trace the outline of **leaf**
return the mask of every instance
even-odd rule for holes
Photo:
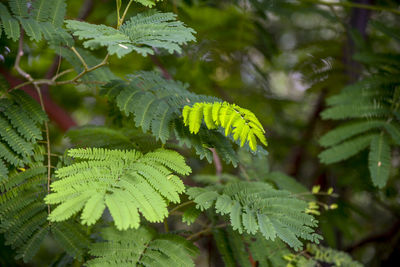
[[[15,16],[26,18],[24,17],[28,17],[28,1],[26,0],[9,0],[9,4],[11,9]]]
[[[362,121],[340,126],[330,131],[322,137],[319,141],[320,144],[325,147],[336,145],[345,140],[358,134],[366,132],[372,129],[379,129],[387,123],[382,120],[369,120],[367,121]]]
[[[196,207],[202,209],[208,209],[215,204],[215,211],[222,215],[228,214],[232,228],[241,234],[244,232],[251,234],[261,233],[267,239],[273,240],[277,236],[296,250],[298,250],[303,246],[299,239],[300,238],[318,243],[321,238],[315,231],[316,222],[313,217],[305,212],[308,204],[304,201],[293,197],[288,191],[274,189],[266,183],[258,182],[245,182],[234,182],[224,186],[222,192],[216,187],[198,188],[192,187],[187,190],[188,197],[196,203]]]
[[[265,132],[261,124],[256,117],[251,111],[240,107],[234,104],[230,104],[226,102],[220,103],[219,102],[211,103],[203,102],[205,103],[196,103],[192,106],[185,106],[182,113],[185,126],[189,126],[190,132],[194,134],[198,133],[200,129],[203,116],[204,118],[206,127],[213,129],[218,125],[225,129],[225,135],[227,136],[233,132],[233,140],[241,139],[240,146],[242,146],[247,142],[251,150],[256,151],[257,149],[257,139],[266,146],[267,142],[264,135]]]
[[[104,241],[95,243],[91,245],[89,253],[96,258],[87,261],[85,266],[137,266],[141,265],[146,266],[172,266],[185,267],[194,266],[193,257],[198,254],[198,248],[180,236],[168,234],[164,235],[157,234],[153,229],[146,227],[142,227],[125,231],[118,231],[110,227],[102,230],[102,238]]]
[[[390,147],[387,140],[387,136],[383,134],[376,136],[372,139],[371,144],[369,156],[369,168],[371,175],[372,181],[374,185],[380,187],[378,188],[383,188],[386,184],[389,177],[391,164],[391,152]]]
[[[374,138],[378,135],[371,134],[373,135],[365,135],[351,139],[351,140],[344,142],[338,145],[332,147],[326,150],[319,154],[320,161],[323,163],[328,164],[339,162],[343,160],[347,159],[355,155],[366,148],[367,148],[373,138]]]
[[[56,27],[62,27],[64,23],[64,19],[66,12],[66,1],[64,0],[52,0],[50,7],[50,10],[48,15],[49,19],[49,22],[55,26]]]
[[[6,7],[1,2],[0,5],[0,18],[2,21],[2,25],[6,34],[8,38],[14,40],[12,41],[16,41],[19,39],[20,35],[20,30],[18,21],[12,17],[11,16]]]
[[[400,129],[399,125],[392,123],[388,123],[384,125],[386,130],[390,135],[395,143],[395,144],[400,145]]]
[[[135,2],[137,2],[147,7],[152,8],[154,5],[155,7],[156,2],[164,1],[162,0],[135,0]]]
[[[181,52],[181,45],[185,44],[190,41],[194,41],[193,30],[184,26],[182,22],[176,21],[176,16],[172,13],[147,12],[138,14],[122,25],[119,30],[103,25],[96,25],[73,20],[66,20],[67,28],[71,29],[74,35],[85,41],[83,43],[86,48],[95,49],[106,46],[108,51],[111,55],[115,54],[120,58],[129,53],[135,51],[145,56],[154,53],[152,48],[164,48],[170,53],[177,52]]]
[[[192,171],[186,164],[184,158],[174,151],[160,149],[143,155],[139,152],[134,150],[112,150],[100,148],[92,148],[88,149],[70,149],[67,155],[80,160],[72,165],[58,169],[56,174],[60,179],[52,183],[53,192],[45,198],[47,204],[60,204],[49,214],[49,220],[56,222],[66,220],[83,209],[81,216],[82,224],[91,225],[98,221],[105,208],[108,208],[118,230],[125,230],[131,228],[138,228],[140,222],[139,211],[149,222],[161,222],[168,214],[167,206],[169,202],[179,203],[179,193],[184,192],[185,188],[181,180],[172,173],[188,174]]]
[[[50,13],[55,2],[58,2],[56,1],[52,1],[51,5],[48,4],[49,2],[45,0],[37,0],[32,3],[32,16],[34,20],[39,22],[40,21],[45,22],[49,19]]]

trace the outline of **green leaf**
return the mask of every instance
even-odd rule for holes
[[[18,21],[12,17],[11,16],[7,8],[1,2],[0,5],[0,18],[2,21],[2,25],[6,34],[8,38],[14,40],[12,41],[16,41],[19,39],[20,35],[20,30]]]
[[[240,107],[234,104],[230,104],[226,102],[221,103],[217,102],[213,103],[206,103],[196,103],[192,106],[185,106],[182,112],[183,119],[185,126],[189,126],[190,132],[194,134],[198,133],[200,129],[203,116],[206,123],[205,124],[209,129],[213,129],[218,125],[225,129],[225,135],[227,136],[233,132],[233,139],[236,140],[240,138],[241,140],[240,146],[243,146],[247,142],[251,150],[256,151],[257,149],[257,138],[263,145],[267,146],[267,142],[264,134],[265,132],[261,124],[256,117],[251,111]]]
[[[66,1],[64,0],[52,0],[50,7],[50,10],[48,15],[50,23],[57,27],[62,27],[64,23],[64,19],[66,12]]]
[[[183,238],[177,235],[173,235],[169,234],[163,235],[156,234],[153,229],[146,227],[141,227],[136,230],[118,231],[113,228],[106,228],[102,230],[102,237],[104,241],[95,243],[91,247],[89,253],[96,258],[88,261],[85,265],[90,266],[137,266],[141,265],[146,266],[172,266],[185,267],[194,266],[193,257],[198,254],[198,248]]]
[[[26,0],[9,0],[9,4],[11,9],[15,16],[21,17],[25,18],[28,17],[28,1]]]
[[[381,135],[374,137],[371,142],[369,157],[369,168],[371,175],[372,180],[374,185],[380,187],[378,188],[383,188],[386,184],[389,177],[391,164],[391,152],[389,144],[386,135],[382,134]]]
[[[193,187],[188,189],[187,193],[200,209],[208,209],[215,204],[215,210],[222,215],[228,214],[232,228],[241,234],[244,232],[251,234],[261,233],[267,239],[273,240],[277,236],[296,250],[298,250],[303,246],[299,239],[300,238],[318,243],[321,238],[315,231],[316,222],[313,217],[305,212],[308,204],[304,201],[294,197],[287,191],[273,189],[269,184],[258,182],[235,182],[224,186],[222,192],[217,187],[199,188]]]
[[[340,126],[330,131],[322,137],[319,141],[322,146],[327,147],[331,146],[336,145],[345,140],[356,135],[366,132],[372,129],[379,129],[387,123],[383,120],[369,120],[367,121],[362,121]]]
[[[52,183],[53,192],[45,198],[47,204],[59,204],[48,217],[52,221],[64,221],[83,209],[81,216],[82,224],[92,225],[99,219],[106,207],[108,208],[117,228],[121,230],[139,227],[140,219],[138,211],[150,222],[161,222],[168,214],[167,206],[169,202],[179,203],[179,193],[184,192],[185,188],[182,181],[172,173],[189,174],[191,170],[186,164],[184,158],[174,151],[160,149],[143,155],[139,152],[134,150],[127,151],[98,148],[74,149],[68,151],[69,156],[81,160],[71,165],[58,169],[56,175],[61,179]]]
[[[164,1],[162,0],[134,0],[134,1],[139,3],[147,7],[152,8],[154,5],[155,7],[156,2]]]
[[[340,145],[334,146],[326,150],[319,154],[320,161],[323,163],[328,164],[336,163],[349,158],[355,155],[369,146],[371,140],[377,136],[377,134],[373,134],[371,135],[365,135],[351,139],[351,140],[341,143]]]
[[[102,47],[107,47],[108,51],[111,55],[115,54],[120,58],[129,53],[135,51],[145,56],[148,54],[154,54],[152,48],[164,48],[170,53],[177,52],[181,52],[181,45],[185,44],[190,41],[194,41],[193,30],[184,26],[182,22],[176,21],[176,16],[172,13],[147,12],[138,14],[122,25],[119,30],[103,25],[96,25],[73,20],[66,20],[67,28],[71,29],[74,35],[78,37],[82,40],[87,39],[83,44],[86,48],[95,49]]]
[[[384,125],[386,130],[390,135],[395,144],[400,145],[400,126],[394,123],[388,123]]]

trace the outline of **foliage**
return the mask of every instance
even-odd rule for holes
[[[187,42],[195,40],[192,29],[185,27],[182,22],[176,21],[176,15],[171,13],[148,12],[139,14],[133,17],[118,29],[102,25],[94,25],[84,22],[71,20],[67,20],[67,28],[73,31],[73,34],[81,39],[90,39],[82,44],[87,48],[95,49],[102,46],[106,46],[110,55],[116,54],[119,58],[133,51],[135,51],[145,56],[148,54],[154,54],[153,48],[161,48],[165,49],[170,53],[176,52],[180,53],[181,49],[179,45],[186,44]]]
[[[388,55],[377,55],[371,51],[364,51],[356,55],[357,59],[366,64],[372,66],[377,69],[371,75],[343,89],[340,94],[330,97],[326,102],[330,106],[321,114],[323,119],[330,119],[339,120],[350,119],[351,121],[330,131],[320,139],[320,144],[328,148],[320,154],[321,161],[328,164],[345,160],[352,156],[369,147],[369,155],[368,164],[372,181],[375,186],[382,188],[385,186],[389,177],[391,165],[391,147],[399,146],[400,136],[400,119],[396,116],[400,103],[400,83],[398,69],[389,67],[394,63],[390,60],[382,60]],[[387,35],[394,31],[394,29],[385,28]]]
[[[199,132],[203,116],[206,125],[208,129],[214,129],[220,126],[225,129],[225,135],[227,136],[231,133],[233,133],[233,138],[235,141],[239,139],[241,140],[240,146],[243,146],[247,141],[251,150],[256,151],[257,145],[256,136],[262,144],[267,145],[267,144],[264,134],[265,132],[261,124],[252,112],[236,105],[225,102],[221,103],[217,102],[218,103],[196,103],[191,107],[186,105],[182,112],[185,126],[189,126],[190,132],[195,134]]]
[[[101,93],[116,103],[117,107],[127,116],[134,115],[135,127],[141,127],[144,133],[150,130],[152,135],[163,144],[174,137],[183,145],[194,148],[201,159],[205,157],[210,162],[212,162],[212,152],[207,148],[215,148],[218,154],[228,163],[237,164],[237,158],[231,144],[217,131],[208,131],[203,127],[197,135],[191,134],[183,125],[180,118],[181,113],[187,103],[193,102],[210,101],[221,101],[217,98],[194,94],[188,90],[188,85],[178,81],[164,79],[158,74],[154,72],[140,72],[127,76],[128,81],[118,80],[114,80],[103,87]]]
[[[400,103],[398,5],[392,1],[378,1],[362,5],[348,1],[280,1],[258,0],[203,1],[119,0],[115,1],[9,0],[0,2],[0,199],[0,266],[11,266],[200,266],[207,265],[228,266],[391,266],[398,262],[399,230]]]
[[[228,184],[221,193],[211,188],[191,188],[187,191],[189,196],[197,204],[196,207],[202,210],[208,209],[214,205],[216,212],[223,215],[228,214],[233,228],[240,233],[246,232],[252,234],[259,232],[267,239],[274,240],[277,236],[296,250],[300,249],[303,246],[298,237],[316,242],[321,238],[312,228],[316,226],[316,222],[311,215],[305,213],[307,202],[291,197],[289,192],[280,190],[276,190],[267,184],[258,182],[240,182],[236,183]]]
[[[89,253],[97,258],[87,261],[87,266],[121,266],[121,264],[125,266],[139,265],[150,266],[167,266],[174,265],[183,267],[190,266],[195,266],[192,257],[197,255],[199,249],[183,238],[175,235],[167,234],[160,235],[153,229],[143,226],[138,229],[122,232],[118,231],[113,228],[106,228],[101,231],[102,237],[106,242],[99,242],[92,245]]]
[[[172,171],[185,176],[191,172],[190,167],[186,165],[182,156],[175,152],[162,149],[151,152],[144,155],[137,151],[110,150],[99,148],[91,149],[73,149],[68,151],[69,156],[82,161],[57,170],[56,175],[61,179],[51,184],[53,192],[45,198],[46,204],[60,204],[49,216],[49,220],[54,222],[66,220],[82,209],[81,219],[82,224],[91,225],[97,222],[107,206],[118,230],[124,230],[131,228],[138,228],[140,224],[139,210],[149,222],[160,222],[168,215],[167,202],[179,203],[179,193],[184,192],[184,186],[182,182]]]

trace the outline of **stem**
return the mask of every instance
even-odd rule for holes
[[[14,67],[18,72],[20,74],[30,82],[33,83],[34,86],[38,94],[41,107],[44,112],[46,112],[43,99],[39,85],[35,84],[33,79],[30,74],[29,74],[23,70],[20,66],[20,60],[24,53],[23,52],[23,41],[24,33],[22,28],[19,30],[21,31],[20,36],[17,57],[14,66]],[[47,153],[47,190],[48,194],[50,193],[51,173],[51,152],[50,141],[48,123],[44,121],[46,135]],[[51,211],[50,209],[50,205],[48,205],[48,213],[49,215]]]
[[[126,7],[122,16],[120,20],[119,18],[118,25],[117,29],[119,29],[121,25],[122,25],[128,10],[130,6],[133,2],[133,0],[130,0]]]
[[[332,6],[339,6],[353,8],[365,9],[369,10],[390,12],[395,14],[400,15],[400,10],[379,6],[375,6],[366,4],[355,3],[345,2],[328,2],[317,0],[300,0],[300,2],[306,2],[315,4],[319,5]]]
[[[76,83],[76,81],[86,74],[99,68],[107,64],[108,64],[108,60],[109,54],[107,54],[101,63],[98,64],[90,68],[85,69],[79,74],[72,79],[70,80],[58,82],[53,83],[56,85],[63,85],[72,83]]]
[[[20,34],[18,50],[17,55],[14,66],[18,73],[26,79],[30,81],[33,81],[31,75],[24,71],[20,66],[20,63],[21,57],[24,55],[23,48],[24,32],[21,26],[20,29]]]
[[[81,62],[83,65],[85,70],[88,70],[88,66],[85,61],[73,45],[71,48],[71,49]]]
[[[117,12],[117,21],[118,25],[117,28],[119,28],[120,24],[119,26],[120,20],[120,5],[118,0],[116,0]]]
[[[223,169],[221,161],[219,156],[218,153],[217,153],[215,148],[209,148],[210,151],[211,149],[213,156],[213,160],[215,167],[216,171],[216,175],[219,176],[221,176]]]
[[[68,69],[64,71],[63,71],[60,73],[56,75],[52,78],[52,81],[54,81],[61,77],[62,76],[67,74],[75,70],[73,69]]]
[[[175,207],[170,211],[169,212],[170,214],[182,208],[183,207],[184,207],[193,203],[195,202],[193,201],[189,201],[185,202]]]
[[[51,150],[50,143],[49,130],[47,121],[44,122],[45,128],[46,137],[47,151],[47,193],[50,194],[51,174]],[[42,108],[43,111],[46,112],[44,104],[43,99],[40,88],[36,83],[33,84],[39,96],[40,104]],[[48,206],[48,214],[50,214],[51,210],[49,203]]]
[[[213,227],[211,226],[207,227],[207,228],[200,231],[191,235],[186,238],[188,240],[192,240],[198,237],[200,237],[200,236],[209,232],[211,232],[212,229],[217,228],[223,228],[227,226],[227,224],[225,223],[223,224],[217,225]]]
[[[167,218],[165,218],[164,221],[164,229],[167,234],[169,232],[169,228],[167,220]]]

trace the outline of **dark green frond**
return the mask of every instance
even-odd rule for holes
[[[78,37],[82,40],[86,39],[83,44],[86,48],[95,49],[101,47],[107,47],[108,51],[111,55],[116,54],[119,58],[133,51],[136,51],[144,56],[155,53],[151,47],[167,49],[169,53],[177,52],[181,52],[181,45],[186,44],[187,42],[195,40],[193,35],[194,31],[190,28],[185,27],[183,23],[176,20],[176,16],[172,13],[146,12],[138,14],[122,25],[121,29],[116,29],[103,25],[96,25],[73,20],[67,20],[67,28],[71,29],[74,35]]]
[[[145,227],[141,227],[135,230],[118,231],[113,228],[105,228],[102,232],[102,236],[105,242],[94,243],[91,248],[89,253],[96,258],[86,262],[87,266],[133,266],[140,265],[147,266],[179,266],[183,267],[194,266],[193,257],[197,255],[198,249],[192,244],[180,236],[167,234],[165,235],[159,235],[152,229]]]
[[[214,205],[217,213],[229,215],[232,227],[240,233],[246,232],[250,234],[260,233],[267,239],[275,240],[277,236],[296,250],[301,248],[302,244],[299,238],[309,240],[317,243],[321,237],[312,230],[316,225],[316,220],[310,215],[305,213],[307,206],[307,202],[295,198],[287,191],[274,189],[266,183],[254,182],[238,182],[229,184],[225,187],[221,193],[211,188],[190,188],[187,192],[190,198],[194,200],[198,208],[202,209],[207,209]]]

